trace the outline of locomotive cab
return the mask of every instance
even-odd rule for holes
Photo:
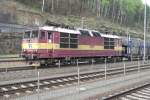
[[[52,33],[51,31],[39,30],[29,30],[31,31],[26,31],[23,36],[22,45],[22,56],[28,59],[37,59],[41,57],[41,55],[42,53],[44,57],[45,55],[43,54],[47,54],[45,53],[50,52],[51,49],[52,51]]]
[[[30,30],[25,32],[24,33],[22,43],[22,56],[26,58],[33,58],[33,54],[32,56],[33,52],[35,53],[37,48],[34,48],[33,50],[33,43],[37,43],[38,41],[38,35],[39,35],[37,30],[31,30],[33,31]]]

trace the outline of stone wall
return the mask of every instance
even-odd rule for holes
[[[3,0],[1,1],[0,2],[0,23],[13,24],[17,24],[30,26],[34,26],[41,25],[43,21],[43,15],[42,17],[40,13],[31,12],[23,9],[21,9],[18,7],[16,6],[20,5],[15,3],[16,2],[12,2],[8,0]],[[13,54],[20,53],[21,51],[21,46],[22,34],[23,36],[22,32],[18,33],[8,32],[10,33],[0,33],[0,54]],[[14,29],[15,31],[15,28]]]
[[[22,38],[21,39],[22,35],[21,33],[12,33],[14,34],[10,33],[0,33],[0,54],[14,54],[22,52],[21,51],[21,40]]]
[[[3,23],[16,23],[16,8],[15,4],[13,4],[9,5],[4,3],[0,3],[0,22]]]

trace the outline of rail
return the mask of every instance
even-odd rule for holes
[[[16,96],[16,95],[15,93],[17,93],[20,95],[17,95],[18,96],[24,95],[29,93],[35,93],[37,92],[37,88],[38,84],[39,84],[41,90],[50,90],[48,89],[52,88],[56,89],[58,85],[59,86],[70,86],[71,84],[75,85],[78,84],[78,79],[80,79],[80,83],[85,83],[92,80],[102,79],[106,77],[104,76],[107,75],[107,77],[111,77],[115,75],[119,75],[124,73],[124,68],[114,68],[106,71],[108,72],[106,74],[104,70],[92,71],[94,72],[88,72],[80,73],[80,75],[74,74],[58,77],[49,78],[45,79],[39,79],[41,80],[37,81],[37,79],[30,81],[21,82],[17,82],[12,84],[1,85],[0,88],[0,97],[3,98],[8,98]],[[126,73],[129,74],[129,73],[137,71],[138,72],[137,66],[128,66],[130,67],[126,67]],[[150,69],[150,68],[149,64],[145,64],[140,67],[141,72],[142,71],[144,71]],[[37,83],[38,81],[39,83]]]

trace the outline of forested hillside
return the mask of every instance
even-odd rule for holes
[[[143,25],[144,5],[141,0],[45,0],[45,2],[44,11],[49,13],[51,14],[55,14],[70,15],[82,16],[83,17],[90,16],[94,16],[107,18],[111,20],[113,22],[119,23],[120,25],[131,26],[141,26]],[[16,0],[18,1],[25,4],[33,7],[37,9],[41,9],[41,7],[43,0]],[[147,12],[149,12],[149,7],[147,7]]]

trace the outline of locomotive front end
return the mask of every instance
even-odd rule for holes
[[[35,30],[26,31],[24,34],[22,42],[22,56],[27,59],[44,59],[51,58],[53,57],[52,52],[53,54],[53,43],[54,45],[53,38],[54,38],[53,35],[54,31],[53,33],[53,28],[49,27],[50,28],[44,27],[40,27],[39,29]]]
[[[39,34],[38,36],[39,31],[38,30],[34,30],[32,31],[26,31],[24,34],[22,42],[22,56],[27,59],[34,59],[38,57],[38,48],[39,50],[38,46],[38,41],[39,43],[38,38]]]

